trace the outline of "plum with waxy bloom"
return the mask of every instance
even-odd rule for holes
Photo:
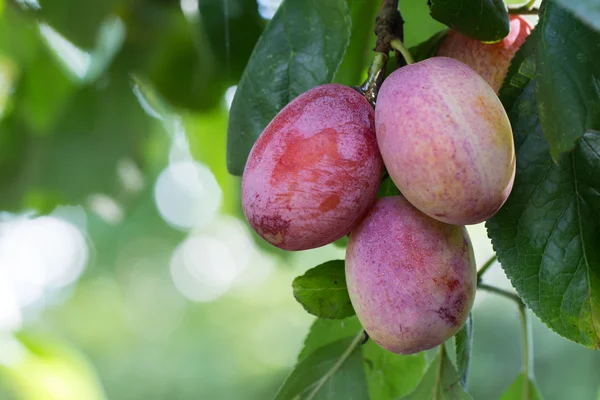
[[[465,322],[473,305],[476,288],[477,275],[472,247],[467,231],[464,227],[442,223],[423,214],[401,196],[380,198],[362,223],[351,233],[346,254],[346,280],[351,300],[359,320],[371,338],[383,348],[398,354],[411,354],[440,345],[458,332]]]
[[[377,139],[385,165],[391,178],[403,195],[417,208],[431,217],[450,224],[464,225],[480,223],[492,217],[504,203],[511,191],[514,179],[516,159],[511,126],[507,115],[499,99],[489,85],[473,69],[458,61],[444,57],[434,57],[396,70],[383,82],[378,96],[375,114]]]
[[[450,30],[437,51],[437,56],[449,57],[455,59],[464,63],[472,68],[483,77],[494,90],[497,94],[501,86],[508,70],[511,61],[515,54],[524,42],[533,29],[532,25],[522,16],[518,15],[510,15],[510,32],[504,39],[496,43],[485,43],[468,37],[454,30]]]
[[[249,156],[242,179],[242,206],[248,222],[258,234],[273,245],[286,250],[303,250],[326,245],[348,234],[361,220],[375,201],[383,169],[383,164],[378,148],[375,134],[374,111],[362,95],[348,87],[336,84],[328,84],[311,89],[298,97],[281,110],[258,138]]]

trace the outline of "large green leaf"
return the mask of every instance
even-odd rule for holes
[[[413,391],[419,383],[425,371],[426,366],[425,353],[423,352],[412,355],[398,355],[385,350],[378,346],[372,341],[370,341],[362,347],[365,373],[366,373],[370,398],[380,400],[395,400]]]
[[[597,30],[600,30],[600,1],[596,0],[579,0],[575,1],[571,0],[552,0],[554,1],[570,11],[587,24]]]
[[[185,18],[181,11],[161,4],[151,3],[144,3],[141,7],[140,13],[144,12],[145,18],[132,19],[128,21],[129,39],[123,53],[129,56],[136,72],[151,81],[161,95],[173,106],[194,110],[204,110],[222,104],[223,95],[228,86],[226,66],[221,65],[212,50],[207,36],[200,33],[201,27],[197,21],[191,21]]]
[[[343,319],[355,314],[349,295],[346,284],[345,271],[345,264],[343,260],[334,260],[322,264],[309,270],[303,275],[295,278],[292,285],[294,297],[304,307],[306,311],[320,318],[331,319]]]
[[[316,319],[311,327],[309,332],[305,340],[304,345],[298,357],[298,361],[301,361],[317,349],[340,339],[357,335],[362,329],[361,325],[356,316],[341,320],[336,320]]]
[[[318,349],[298,363],[275,397],[276,400],[336,400],[340,399],[351,400],[368,400],[367,383],[363,369],[360,348],[360,344],[363,339],[362,332],[353,337],[337,340]]]
[[[536,60],[537,48],[539,44],[539,29],[534,29],[512,59],[510,65],[499,92],[499,97],[503,104],[506,110],[511,110],[514,104],[530,81],[535,77],[536,69]]]
[[[461,387],[460,380],[456,370],[449,357],[447,352],[444,348],[431,364],[415,390],[409,395],[403,398],[406,400],[428,400],[432,399],[441,400],[470,400],[471,396]]]
[[[263,22],[258,12],[258,4],[256,0],[199,0],[199,14],[211,48],[228,79],[235,83],[239,79],[255,45],[263,29]]]
[[[540,13],[540,44],[537,51],[537,76],[536,97],[541,125],[553,158],[557,161],[560,154],[573,149],[576,141],[589,129],[600,130],[600,57],[600,33],[594,31],[584,24],[568,11],[551,2],[545,2]]]
[[[525,373],[520,373],[508,389],[504,392],[500,398],[500,400],[539,400],[542,398],[540,394],[534,379],[528,377]]]
[[[274,116],[290,101],[310,88],[332,81],[344,55],[351,33],[351,19],[349,10],[345,0],[285,0],[260,38],[239,84],[231,109],[228,130],[227,166],[230,172],[235,175],[241,175],[248,155],[256,139]]]
[[[488,231],[502,266],[523,300],[544,323],[563,336],[590,348],[600,348],[600,245],[600,159],[600,133],[592,131],[586,131],[573,152],[562,155],[557,164],[552,160],[547,143],[544,139],[538,117],[534,93],[535,79],[528,86],[514,106],[510,116],[514,132],[517,155],[517,171],[513,190],[505,205],[487,224]]]
[[[433,18],[462,33],[467,36],[481,41],[492,42],[500,41],[508,35],[510,28],[509,19],[506,6],[503,0],[429,0],[430,11]]]
[[[461,385],[466,389],[468,385],[468,377],[470,366],[470,361],[473,336],[473,321],[471,313],[466,322],[459,332],[455,335],[456,349],[456,361]]]

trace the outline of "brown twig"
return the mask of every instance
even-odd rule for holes
[[[404,22],[399,11],[398,6],[399,0],[382,0],[380,10],[376,18],[376,22],[374,32],[377,38],[373,58],[366,81],[360,87],[356,88],[374,107],[379,88],[385,77],[385,72],[390,51],[392,50],[391,42],[394,40],[403,39],[403,26]],[[396,56],[399,66],[405,65],[403,57],[396,50]]]
[[[389,53],[392,49],[390,44],[392,40],[397,39],[404,40],[404,34],[403,29],[404,21],[398,8],[399,0],[383,0],[379,13],[376,19],[375,32],[377,39],[375,49],[376,52]],[[397,52],[396,56],[397,60],[402,60],[401,55]]]

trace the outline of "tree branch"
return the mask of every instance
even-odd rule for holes
[[[480,282],[482,278],[484,273],[497,261],[497,256],[495,253],[479,270],[477,273],[477,278],[478,282]]]

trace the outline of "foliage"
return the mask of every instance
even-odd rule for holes
[[[295,309],[301,310],[287,290],[281,297],[273,289],[290,283],[295,269],[278,268],[271,287],[206,305],[183,304],[172,286],[168,253],[186,239],[186,233],[168,227],[156,211],[152,184],[170,161],[181,156],[175,143],[187,142],[190,157],[209,165],[224,194],[222,212],[239,217],[239,180],[226,174],[241,175],[250,149],[265,126],[294,97],[319,84],[335,82],[356,86],[366,77],[376,36],[372,34],[381,1],[341,0],[285,0],[269,22],[255,0],[199,0],[197,9],[182,10],[182,2],[169,0],[47,1],[0,0],[0,211],[0,236],[5,211],[48,213],[65,204],[82,204],[88,214],[85,224],[93,258],[87,273],[66,293],[48,295],[47,303],[61,305],[42,313],[32,305],[27,319],[42,318],[41,327],[68,338],[65,342],[23,333],[0,341],[0,397],[9,399],[94,398],[267,398],[277,392],[277,399],[464,399],[484,397],[481,387],[505,387],[500,399],[536,399],[578,386],[549,378],[539,391],[531,371],[522,371],[511,384],[514,371],[501,371],[477,348],[479,341],[502,340],[512,320],[500,309],[491,316],[474,313],[456,337],[440,348],[408,356],[392,354],[367,339],[350,303],[341,260],[303,265],[319,265],[293,280],[293,295],[309,313],[316,315],[294,367],[281,387],[285,366],[294,361],[276,355],[300,345],[301,323],[281,323]],[[517,152],[517,170],[513,192],[501,210],[486,225],[500,262],[522,301],[552,330],[575,343],[594,349],[600,348],[600,78],[600,1],[544,0],[538,25],[513,59],[499,96],[511,120]],[[502,1],[433,0],[400,2],[407,44],[416,61],[432,57],[449,28],[473,38],[493,43],[508,34],[508,13]],[[567,343],[544,348],[575,365],[587,354]],[[100,195],[116,204],[118,223],[105,218],[94,204]],[[380,186],[379,197],[400,194],[388,175]],[[225,137],[227,114],[224,96],[237,84]],[[271,253],[291,264],[297,259],[265,247]],[[563,374],[574,381],[582,370],[573,367]],[[21,363],[6,361],[16,347]],[[130,280],[143,287],[131,298]],[[181,327],[168,332],[169,318],[177,320]],[[498,347],[513,355],[514,342]],[[567,389],[552,391],[552,381]],[[1,286],[2,310],[8,308]],[[398,67],[391,57],[388,72]],[[67,391],[55,393],[57,382]],[[265,329],[275,333],[264,340]],[[337,243],[344,249],[347,237]]]
[[[594,2],[563,8],[562,2],[545,1],[540,11],[540,22],[513,59],[500,93],[500,98],[510,116],[517,153],[517,171],[513,191],[505,205],[486,225],[501,264],[523,301],[546,324],[564,337],[591,348],[600,348],[600,274],[600,254],[595,244],[600,238],[600,189],[598,185],[600,144],[600,97],[598,68],[600,33],[596,31]],[[231,173],[241,173],[251,145],[273,116],[291,99],[309,88],[332,81],[346,47],[366,43],[358,41],[355,26],[350,42],[344,29],[338,29],[328,42],[333,49],[322,52],[323,31],[340,25],[351,26],[345,2],[326,2],[328,7],[303,7],[291,12],[296,3],[292,0],[286,0],[262,37],[248,65],[230,117],[228,158]],[[489,42],[501,41],[509,32],[509,21],[506,7],[502,1],[471,2],[461,1],[430,1],[431,17],[474,39]],[[450,360],[447,349],[443,349],[421,377],[419,384],[409,398],[471,398],[466,392],[474,324],[470,319],[456,337],[456,367]],[[294,281],[294,295],[307,311],[322,318],[341,318],[351,315],[351,306],[343,282],[342,261],[332,261],[311,270]],[[307,30],[294,24],[294,17],[309,19],[325,10],[331,15],[315,23],[309,50],[294,51],[290,42],[307,36]],[[410,49],[416,61],[432,57],[446,33],[444,29]],[[390,369],[381,369],[380,389],[373,389],[372,378],[368,379],[371,398],[392,398],[386,391],[395,386]],[[333,348],[324,324],[317,320],[306,342],[317,348],[319,332],[327,349]],[[399,194],[397,189],[387,176],[381,183],[379,197]],[[524,387],[523,380],[529,375],[521,375],[502,397],[511,398]],[[283,83],[269,77],[276,67],[288,73]],[[291,377],[299,381],[307,365],[301,362]],[[532,380],[526,397],[538,399],[539,395]],[[306,51],[300,69],[289,68]],[[339,325],[331,335],[339,340]],[[408,372],[408,366],[401,363],[396,367]],[[351,339],[347,338],[342,342],[347,350]],[[304,398],[296,389],[292,395]],[[338,396],[349,396],[340,390]]]
[[[343,260],[338,260],[328,262],[311,269],[303,275],[296,278],[292,285],[294,296],[298,302],[302,304],[306,311],[320,318],[333,319],[343,319],[355,314],[347,291],[345,273],[345,265]]]
[[[228,134],[228,167],[230,172],[236,175],[241,175],[246,159],[255,140],[273,117],[288,103],[300,94],[313,87],[332,81],[345,53],[351,34],[351,18],[349,8],[344,0],[307,1],[303,0],[286,0],[282,4],[262,36],[254,51],[238,87],[232,106]]]

